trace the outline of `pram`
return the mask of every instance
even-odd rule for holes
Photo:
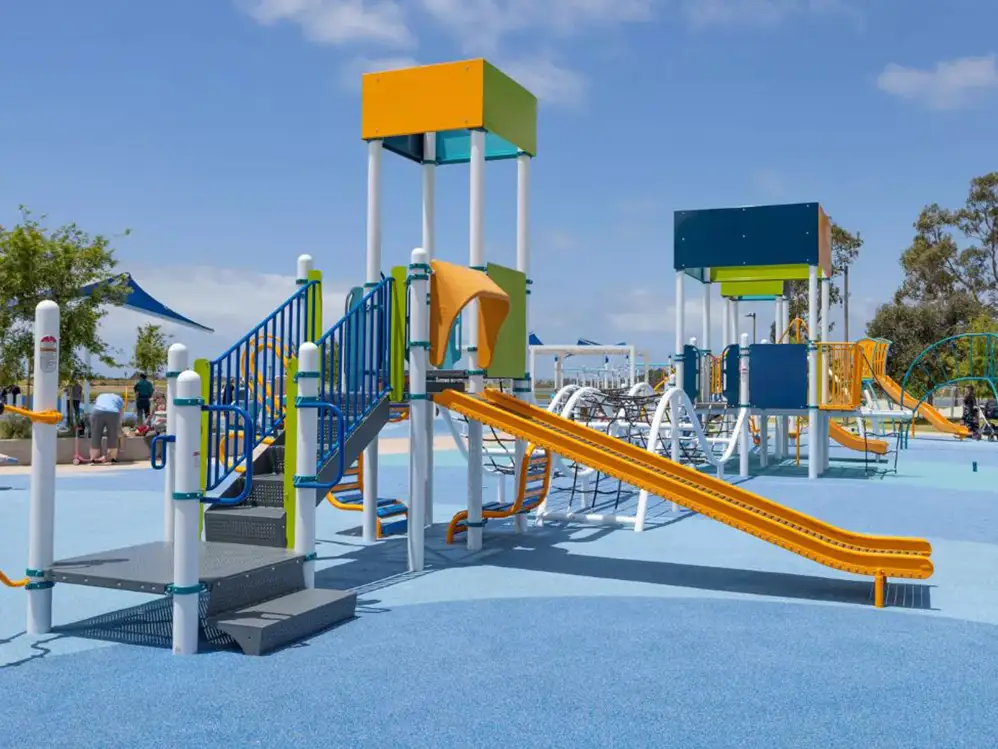
[[[998,400],[993,399],[989,399],[980,411],[981,434],[991,441],[995,441],[998,437]]]

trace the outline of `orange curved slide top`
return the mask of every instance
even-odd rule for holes
[[[829,567],[848,572],[875,577],[875,604],[883,607],[886,577],[924,579],[932,576],[931,546],[926,539],[865,534],[847,531],[641,448],[495,391],[485,391],[483,398],[449,390],[432,397],[442,406],[599,471],[659,497],[667,498],[689,509]]]
[[[912,409],[918,408],[917,415],[925,419],[939,432],[960,437],[969,437],[969,430],[962,424],[953,423],[932,405],[926,402],[921,403],[908,393],[904,393],[904,403],[901,403],[901,388],[899,384],[887,375],[878,375],[877,382],[891,401],[905,408]]]
[[[867,451],[879,455],[885,455],[888,451],[888,444],[882,440],[862,437],[846,429],[840,424],[834,421],[829,421],[829,436],[842,446],[852,450],[863,452]]]

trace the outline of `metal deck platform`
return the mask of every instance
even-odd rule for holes
[[[164,541],[143,544],[89,554],[57,561],[46,572],[46,579],[56,582],[157,594],[167,594],[167,588],[173,581],[173,545]],[[286,549],[242,544],[213,542],[202,542],[199,551],[199,580],[210,590],[221,581],[248,576],[260,572],[301,569],[305,557]]]

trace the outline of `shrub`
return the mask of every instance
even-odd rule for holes
[[[31,421],[26,417],[12,414],[0,417],[0,439],[30,439],[32,435],[32,426]]]

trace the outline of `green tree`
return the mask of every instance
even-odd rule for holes
[[[846,275],[850,266],[855,262],[864,243],[859,232],[854,234],[832,222],[831,227],[832,239],[831,243],[832,253],[832,276],[829,282],[829,292],[830,308],[843,303],[844,294],[837,281]],[[791,321],[796,318],[808,319],[808,281],[790,281],[785,284],[785,289],[789,302],[789,317]],[[775,325],[770,328],[771,340],[775,340],[777,335]],[[821,312],[820,308],[815,311],[820,324]],[[834,322],[829,321],[829,328],[834,329]]]
[[[132,361],[132,365],[140,372],[146,373],[150,377],[158,377],[167,364],[169,341],[170,337],[162,331],[162,326],[153,324],[146,324],[137,328],[137,334]]]
[[[24,374],[25,365],[33,356],[33,324],[36,304],[49,298],[59,304],[61,312],[60,335],[61,378],[66,381],[73,372],[83,372],[84,364],[80,353],[87,351],[109,366],[116,366],[108,346],[100,336],[99,325],[111,305],[121,305],[128,295],[124,282],[113,274],[116,263],[108,237],[88,234],[73,223],[53,229],[44,225],[44,217],[37,219],[23,205],[20,210],[20,223],[10,228],[0,227],[0,377],[13,378]],[[90,284],[104,281],[86,297],[81,290]]]

